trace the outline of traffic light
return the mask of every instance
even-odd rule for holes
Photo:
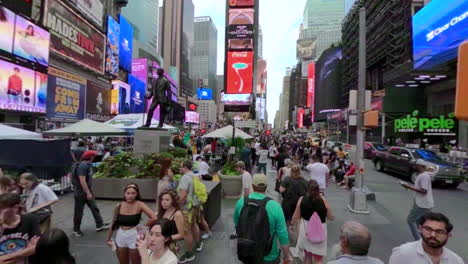
[[[458,60],[457,83],[455,103],[455,115],[457,119],[462,120],[468,120],[468,41],[466,41],[460,45],[459,49]]]
[[[378,122],[379,112],[377,111],[366,111],[364,115],[364,126],[368,128],[373,128],[378,127]]]

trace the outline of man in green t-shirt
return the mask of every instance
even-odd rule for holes
[[[277,240],[279,240],[280,246],[284,255],[285,260],[291,261],[291,258],[288,246],[289,246],[289,241],[288,232],[284,215],[280,204],[273,200],[269,200],[266,204],[265,208],[268,214],[268,219],[270,227],[270,232],[274,242],[271,251],[263,259],[263,264],[276,264],[280,263],[280,249],[279,251]],[[267,177],[263,174],[254,174],[252,181],[253,193],[248,196],[249,199],[262,200],[266,197],[265,193],[267,188]],[[234,223],[237,227],[242,208],[244,207],[244,197],[241,198],[236,205],[234,215]]]

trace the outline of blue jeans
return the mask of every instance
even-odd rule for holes
[[[420,218],[431,211],[431,209],[423,208],[418,207],[415,202],[412,209],[411,209],[409,214],[407,218],[407,222],[410,228],[410,230],[415,240],[419,240],[421,238],[417,224]]]
[[[257,168],[259,173],[261,173],[263,169],[263,173],[266,175],[266,168],[267,164],[265,163],[258,163],[257,166],[258,166]]]

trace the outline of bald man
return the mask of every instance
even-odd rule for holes
[[[340,242],[341,251],[342,255],[337,257],[334,261],[328,262],[328,264],[383,264],[383,262],[378,259],[368,256],[368,252],[370,247],[371,239],[371,235],[368,229],[363,225],[357,222],[351,221],[347,222],[341,227]]]

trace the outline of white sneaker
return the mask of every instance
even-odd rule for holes
[[[211,237],[212,236],[211,232],[207,233],[206,233],[201,236],[202,239],[205,240]]]

